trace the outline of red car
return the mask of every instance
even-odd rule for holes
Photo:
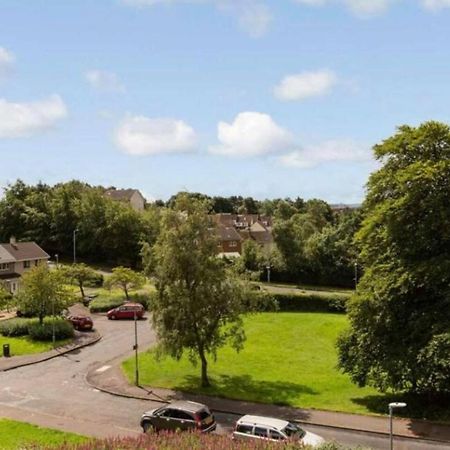
[[[87,316],[81,315],[73,315],[68,317],[68,319],[72,324],[76,330],[84,331],[88,331],[92,330],[93,326],[93,322],[91,318]]]
[[[122,305],[107,312],[107,316],[109,320],[122,319],[132,319],[136,316],[137,319],[142,319],[144,315],[144,308],[141,304],[137,303],[126,303]]]

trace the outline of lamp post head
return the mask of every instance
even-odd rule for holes
[[[393,409],[398,408],[403,408],[407,406],[407,404],[402,402],[392,402],[394,403],[389,403],[389,408]]]

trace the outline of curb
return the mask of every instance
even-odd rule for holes
[[[157,399],[152,399],[143,396],[114,391],[100,386],[89,380],[92,371],[86,374],[85,379],[88,385],[102,392],[118,397],[141,400],[151,401],[164,404],[171,403],[167,400]],[[345,430],[353,432],[366,433],[374,434],[380,436],[388,437],[390,433],[386,432],[376,431],[359,428],[346,427],[335,425],[331,425],[315,422],[296,420],[291,421],[302,424],[329,428],[330,429],[334,429]],[[449,441],[419,436],[411,436],[400,433],[394,433],[393,436],[405,439],[422,441],[426,441],[449,444]],[[224,410],[215,408],[211,408],[212,411],[219,413],[238,416],[242,416],[242,413],[228,410]]]
[[[97,335],[93,339],[85,343],[77,345],[69,349],[66,349],[60,352],[59,352],[55,348],[56,354],[47,355],[32,361],[20,363],[4,369],[0,369],[0,372],[5,372],[13,370],[22,367],[33,365],[53,359],[57,357],[62,356],[71,352],[75,350],[83,348],[94,344],[101,340],[102,336],[96,331]]]

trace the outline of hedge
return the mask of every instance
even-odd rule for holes
[[[92,313],[106,312],[112,309],[121,305],[126,302],[125,296],[123,294],[119,295],[115,294],[109,295],[102,295],[96,298],[90,303],[89,308]],[[142,304],[147,311],[149,306],[150,300],[148,294],[136,293],[134,294],[130,294],[130,301],[133,302]]]
[[[317,295],[311,294],[303,295],[272,293],[270,295],[276,302],[278,306],[278,310],[282,312],[333,312],[346,313],[346,303],[349,298],[347,295],[332,295],[328,296],[324,295]]]
[[[28,333],[33,340],[44,341],[51,341],[53,337],[53,318],[46,318],[42,325],[36,320],[29,321],[28,326]],[[66,320],[61,318],[54,319],[55,336],[56,340],[60,340],[70,338],[74,336],[74,329],[72,324]]]
[[[31,320],[27,319],[18,318],[16,319],[11,319],[0,322],[0,334],[7,337],[18,337],[28,335],[28,326]]]

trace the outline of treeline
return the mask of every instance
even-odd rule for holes
[[[159,219],[158,208],[149,208],[141,214],[125,204],[106,198],[102,187],[94,187],[78,181],[72,181],[51,186],[42,183],[32,186],[19,180],[5,189],[4,196],[0,201],[0,242],[8,242],[11,236],[15,236],[18,240],[34,240],[45,249],[52,257],[57,253],[61,259],[71,259],[73,252],[73,234],[76,229],[76,242],[77,256],[92,262],[104,262],[134,266],[140,264],[140,253],[143,242],[154,242],[158,233]]]
[[[144,243],[153,245],[159,233],[161,212],[166,208],[172,208],[179,194],[173,196],[166,202],[159,201],[146,205],[145,211],[137,212],[124,203],[112,200],[104,195],[105,188],[75,181],[50,186],[46,184],[28,185],[19,180],[5,188],[4,196],[0,201],[0,242],[8,242],[12,235],[19,240],[34,240],[53,257],[57,253],[61,259],[71,259],[73,254],[73,234],[76,229],[76,256],[87,261],[139,267],[141,263],[141,250]],[[350,286],[354,283],[354,264],[357,252],[353,244],[353,236],[360,224],[360,213],[353,211],[335,214],[326,202],[316,199],[305,201],[299,197],[293,200],[288,198],[258,201],[250,197],[233,196],[227,197],[211,197],[198,193],[188,193],[188,198],[208,201],[210,213],[224,212],[258,214],[272,216],[274,221],[273,232],[276,248],[269,254],[249,243],[245,245],[241,264],[245,270],[260,272],[262,278],[266,267],[270,263],[273,280],[301,283],[313,283]]]

